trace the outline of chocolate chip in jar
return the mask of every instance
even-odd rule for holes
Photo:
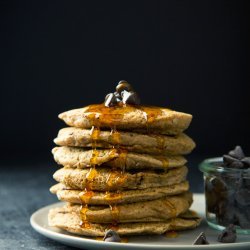
[[[241,188],[235,192],[235,200],[237,203],[238,204],[242,207],[250,206],[250,189],[248,188]]]
[[[231,224],[223,230],[219,235],[218,237],[218,241],[222,243],[234,243],[236,241],[237,237],[235,226],[236,225]]]
[[[242,229],[246,229],[250,228],[250,221],[247,217],[246,212],[241,209],[237,209],[235,212],[235,225],[237,225],[241,227]]]
[[[207,177],[205,181],[205,190],[207,202],[207,208],[209,212],[215,213],[218,209],[219,200],[220,202],[221,200],[221,194],[222,192],[226,192],[226,186],[222,180],[217,177],[213,176],[211,177]]]
[[[250,168],[250,157],[244,157],[241,161],[245,166],[246,168]]]
[[[241,147],[240,146],[236,146],[234,150],[229,151],[229,153],[228,154],[223,156],[223,162],[226,167],[228,167],[238,169],[246,168],[250,167],[250,157],[245,157],[245,155]]]
[[[220,202],[218,206],[218,210],[216,214],[216,218],[218,223],[221,225],[226,226],[232,223],[236,224],[235,221],[235,208],[232,206],[227,205],[225,202]]]
[[[218,158],[208,159],[204,161],[204,165],[200,165],[200,169],[204,172],[205,180],[206,212],[207,221],[216,227],[219,226],[226,226],[233,224],[238,227],[239,232],[250,229],[250,168],[247,166],[250,162],[250,157],[245,156],[244,152],[240,146],[237,146],[227,154],[223,156],[223,161]]]
[[[240,160],[244,158],[245,156],[245,155],[241,147],[242,146],[236,146],[234,150],[229,151],[228,155],[232,157]]]

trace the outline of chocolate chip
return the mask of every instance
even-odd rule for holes
[[[230,224],[235,222],[235,218],[234,207],[222,202],[220,202],[218,207],[219,207],[217,214],[217,220],[220,225],[226,226]]]
[[[221,172],[221,176],[224,182],[225,183],[226,183],[228,189],[232,189],[234,190],[239,187],[240,183],[241,179],[240,181],[241,173],[238,171],[227,171],[222,173]]]
[[[245,157],[240,161],[244,163],[245,167],[250,168],[250,157]]]
[[[218,176],[213,176],[211,177],[207,177],[205,183],[205,190],[207,202],[207,208],[209,212],[214,213],[218,213],[221,209],[221,202],[228,198],[226,197],[228,196],[227,187],[224,181]]]
[[[244,153],[241,147],[242,146],[236,146],[234,150],[231,150],[228,154],[233,157],[240,160],[245,157]]]
[[[234,159],[236,158],[231,157],[233,156],[227,155],[223,155],[223,163],[227,165],[229,165],[236,160]]]
[[[236,159],[237,161],[237,159],[229,155],[223,155],[223,161],[224,163],[229,165],[235,161]]]
[[[121,80],[116,87],[116,91],[120,94],[121,94],[121,92],[125,90],[129,92],[132,91],[133,91],[133,89],[131,85],[126,81],[125,80]]]
[[[237,237],[236,232],[235,226],[232,224],[229,225],[229,226],[224,229],[218,237],[218,241],[224,243],[233,243],[235,242]]]
[[[242,176],[240,176],[236,178],[234,187],[238,190],[244,186],[244,180]]]
[[[200,234],[193,243],[193,245],[208,245],[209,243],[207,240],[204,232],[201,232]]]
[[[235,213],[235,217],[237,224],[238,225],[243,229],[249,229],[250,227],[250,222],[245,213],[245,209],[243,210],[237,210]]]
[[[240,160],[231,156],[232,155],[223,155],[223,160],[224,164],[228,167],[235,168],[239,169],[244,167],[244,163]]]
[[[250,190],[246,188],[242,188],[237,191],[236,190],[235,197],[236,202],[242,206],[250,206]]]
[[[243,181],[244,187],[249,189],[250,191],[250,168],[246,169],[244,171],[244,176]]]
[[[114,94],[113,93],[109,93],[105,98],[104,104],[106,107],[110,107],[114,106],[117,102],[117,100]]]
[[[239,169],[244,168],[244,163],[238,160],[235,161],[230,164],[231,169],[232,168],[234,168]]]
[[[212,177],[210,180],[210,182],[213,187],[213,191],[215,192],[220,193],[227,190],[227,187],[225,183],[221,178],[217,177]]]
[[[108,242],[121,242],[121,239],[119,235],[116,231],[109,229],[111,230],[109,230],[105,232],[105,237],[104,235],[103,241]]]
[[[122,97],[121,97],[120,93],[116,92],[114,92],[114,94],[116,98],[117,102],[121,102],[122,101]]]
[[[140,100],[137,94],[135,93],[137,92],[129,92],[125,90],[122,93],[122,102],[125,104],[129,104],[136,105],[140,104]]]

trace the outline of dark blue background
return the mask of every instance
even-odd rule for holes
[[[0,131],[0,144],[1,156],[8,159],[10,155],[14,158],[21,159],[39,156],[44,159],[51,159],[50,151],[53,146],[52,140],[56,135],[59,128],[66,126],[56,118],[59,113],[69,109],[103,101],[105,95],[113,90],[118,80],[125,79],[134,85],[144,103],[165,106],[194,114],[194,120],[188,132],[197,142],[197,148],[194,153],[207,156],[220,155],[232,148],[236,144],[241,144],[250,155],[249,136],[250,119],[249,78],[249,5],[246,1],[38,1],[1,1],[0,37],[0,61],[1,65],[0,84],[0,112],[1,116]]]

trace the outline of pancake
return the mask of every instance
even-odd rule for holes
[[[186,159],[182,156],[163,156],[142,154],[134,153],[121,150],[117,149],[100,149],[92,150],[82,148],[70,147],[63,146],[61,147],[55,147],[52,151],[54,158],[57,163],[66,167],[77,168],[86,168],[90,167],[94,165],[100,165],[105,164],[106,167],[120,168],[124,170],[137,169],[165,169],[178,167],[182,166],[186,163]]]
[[[189,211],[184,214],[179,216],[180,217],[170,219],[162,222],[150,222],[142,223],[144,222],[128,223],[123,223],[119,224],[115,229],[120,236],[129,235],[141,235],[156,234],[158,235],[163,234],[168,231],[178,231],[187,229],[191,229],[197,227],[200,223],[201,219],[193,212]],[[75,213],[70,213],[66,212],[64,207],[58,207],[50,210],[48,220],[50,226],[59,228],[67,231],[71,233],[80,235],[89,236],[93,237],[104,236],[106,230],[112,228],[112,224],[89,224],[89,227],[80,226],[81,220],[79,214]]]
[[[92,105],[82,108],[71,110],[60,114],[59,118],[63,120],[68,125],[74,127],[89,129],[93,126],[106,129],[115,128],[118,130],[139,131],[145,133],[151,132],[161,134],[167,134],[174,135],[182,133],[189,126],[192,119],[192,115],[175,111],[165,108],[158,107],[136,106],[128,105],[124,106],[106,107],[102,104],[95,105]]]
[[[187,181],[185,181],[178,184],[163,187],[151,188],[140,190],[130,190],[118,192],[95,192],[89,191],[68,189],[65,185],[59,183],[55,185],[50,188],[51,193],[56,194],[59,200],[77,204],[83,204],[100,205],[121,204],[125,204],[129,203],[146,201],[153,200],[165,197],[170,195],[174,195],[182,193],[188,191],[189,185]]]
[[[74,189],[80,189],[84,190],[86,187],[88,190],[105,191],[110,191],[132,189],[143,189],[156,187],[167,186],[179,183],[185,180],[187,173],[187,167],[183,166],[178,168],[161,171],[154,171],[132,172],[126,172],[116,171],[105,168],[76,169],[70,168],[62,168],[56,171],[53,176],[56,181],[61,183]]]
[[[174,218],[188,210],[192,203],[192,194],[188,192],[186,193],[174,196],[170,196],[159,199],[149,201],[139,202],[127,204],[123,204],[108,206],[88,206],[88,208],[83,207],[83,209],[81,205],[74,205],[70,203],[65,206],[65,211],[70,213],[72,212],[81,213],[82,218],[90,223],[116,223],[139,222],[154,222],[163,221],[172,218]]]
[[[64,146],[88,147],[105,148],[112,148],[115,146],[119,145],[119,149],[120,148],[127,150],[131,152],[164,155],[181,155],[190,153],[194,149],[195,145],[194,141],[189,137],[183,133],[177,136],[169,136],[149,134],[141,134],[129,132],[107,131],[101,131],[97,128],[90,130],[71,127],[67,127],[60,130],[57,137],[54,141],[57,145]]]

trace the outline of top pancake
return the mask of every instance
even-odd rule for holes
[[[138,106],[127,105],[123,106],[105,107],[104,104],[96,104],[77,109],[71,110],[60,114],[59,118],[63,120],[67,125],[80,128],[88,129],[93,126],[106,129],[115,128],[118,130],[138,131],[148,133],[149,131],[153,133],[175,135],[180,133],[187,129],[192,119],[192,115],[175,111],[165,108],[158,107]]]

